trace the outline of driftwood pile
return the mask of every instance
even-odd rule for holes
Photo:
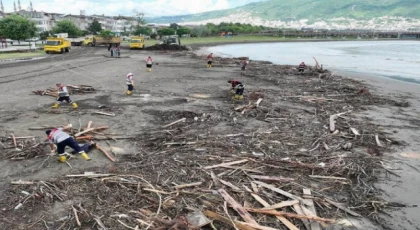
[[[80,94],[95,93],[96,91],[94,87],[93,86],[83,85],[67,85],[67,89],[68,89],[70,95],[75,94]],[[43,96],[46,95],[56,97],[58,96],[58,89],[56,88],[49,88],[45,90],[39,90],[33,91],[34,94]]]
[[[13,134],[8,136],[0,139],[0,144],[2,145],[0,149],[2,149],[2,154],[1,158],[6,159],[15,160],[23,160],[31,158],[35,158],[47,156],[47,152],[45,150],[45,143],[40,142],[38,137],[32,136],[27,136],[17,137]]]
[[[143,112],[153,116],[157,129],[152,131],[144,131],[126,145],[137,151],[119,157],[119,161],[103,167],[91,169],[87,172],[77,172],[49,181],[14,181],[12,189],[0,201],[4,211],[0,213],[0,217],[10,229],[70,229],[75,228],[98,229],[244,229],[298,229],[317,230],[338,223],[340,219],[350,217],[366,217],[381,224],[380,213],[385,213],[387,208],[399,205],[382,199],[381,190],[374,183],[386,176],[397,176],[391,162],[380,156],[395,144],[400,144],[389,137],[390,131],[371,124],[370,120],[354,116],[368,105],[395,104],[391,100],[376,96],[372,93],[358,93],[367,86],[355,81],[335,76],[327,80],[319,78],[317,72],[303,76],[292,75],[295,67],[258,63],[249,68],[248,75],[282,89],[281,95],[265,89],[263,99],[254,93],[253,99],[243,105],[215,108],[200,112],[194,111],[144,110]],[[94,131],[88,131],[84,136],[93,135]],[[95,133],[97,139],[103,136]],[[103,134],[107,139],[111,134]]]

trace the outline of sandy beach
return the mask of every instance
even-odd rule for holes
[[[93,229],[103,225],[110,229],[134,228],[148,229],[187,229],[189,214],[199,211],[213,221],[214,229],[234,229],[231,221],[224,222],[207,214],[213,212],[226,218],[231,217],[240,224],[247,221],[231,208],[232,203],[225,204],[224,191],[250,212],[259,225],[279,229],[292,229],[284,223],[289,223],[299,229],[320,223],[320,229],[419,229],[418,212],[418,192],[420,167],[418,107],[418,85],[373,77],[342,74],[350,77],[321,75],[311,67],[301,76],[293,66],[281,66],[262,61],[252,63],[245,76],[240,75],[240,59],[216,58],[213,68],[206,68],[206,58],[191,51],[139,51],[123,49],[121,58],[110,58],[106,48],[75,48],[69,54],[49,56],[41,60],[16,63],[0,63],[1,123],[3,149],[0,164],[2,171],[0,179],[1,229],[37,229],[80,228]],[[97,142],[118,160],[114,164],[96,149],[90,154],[93,161],[85,161],[77,156],[69,160],[70,165],[58,163],[55,156],[49,156],[48,146],[38,154],[19,154],[27,145],[19,140],[15,147],[10,135],[21,137],[33,136],[40,140],[45,139],[44,130],[30,130],[35,127],[66,125],[69,121],[77,128],[81,124],[84,129],[90,120],[95,127],[108,126]],[[95,87],[95,93],[71,95],[80,107],[76,110],[65,104],[55,110],[50,108],[55,99],[49,95],[39,96],[31,92],[54,87],[57,82],[72,85],[87,85]],[[256,196],[273,205],[281,202],[299,200],[278,210],[298,215],[301,206],[304,218],[285,216],[286,220],[271,215],[258,213],[263,206]],[[237,79],[245,83],[245,101],[232,101],[227,80]],[[125,74],[134,73],[135,90],[132,96],[126,96]],[[80,174],[92,172],[108,175],[100,178],[87,177],[67,178],[69,174]],[[153,72],[146,72],[145,60],[150,55],[154,60]],[[316,209],[318,222],[312,220],[305,210],[312,207]],[[266,187],[273,186],[293,195],[284,196]],[[335,118],[333,131],[331,127],[331,116],[343,113]],[[111,116],[97,115],[98,111],[115,114]],[[23,181],[31,183],[13,185],[13,181]],[[313,191],[311,196],[305,195],[302,189]],[[227,162],[241,162],[222,166]],[[314,204],[308,205],[306,200],[311,200]]]

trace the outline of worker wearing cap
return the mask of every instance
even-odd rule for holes
[[[234,91],[235,95],[234,95],[233,99],[238,100],[242,100],[244,99],[243,95],[244,89],[244,85],[240,82],[236,80],[229,80],[228,82],[229,84],[230,82],[232,91]]]
[[[74,109],[78,108],[78,105],[70,99],[70,97],[69,93],[67,89],[67,87],[60,83],[57,83],[56,85],[58,88],[58,95],[57,100],[53,106],[51,107],[54,108],[58,108],[60,104],[64,101],[65,101],[73,106]]]
[[[134,74],[130,73],[128,75],[127,73],[126,79],[126,83],[128,88],[126,93],[127,95],[131,95],[133,90],[134,90],[134,86],[133,75]]]
[[[70,123],[69,125],[62,128],[56,128],[51,130],[47,130],[46,133],[48,137],[48,141],[50,142],[50,147],[52,152],[58,151],[57,152],[59,157],[59,161],[63,163],[67,161],[67,156],[66,158],[65,150],[66,146],[68,146],[72,148],[76,153],[81,154],[82,157],[86,160],[91,160],[84,150],[80,147],[78,143],[67,133],[66,134],[65,130],[69,130],[73,127]],[[57,145],[57,149],[55,149],[55,145]]]
[[[213,55],[213,53],[209,54],[207,57],[207,62],[208,60],[207,64],[207,68],[211,68],[212,66],[212,62],[214,58]]]
[[[146,59],[146,63],[147,71],[150,72],[152,71],[153,61],[151,57],[150,56]]]

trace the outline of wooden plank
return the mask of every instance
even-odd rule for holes
[[[198,186],[202,184],[204,182],[194,182],[196,183],[192,183],[180,185],[174,186],[175,189],[181,189],[185,188]]]
[[[162,128],[166,128],[181,122],[185,122],[186,120],[186,118],[181,118],[183,119],[180,119],[169,124],[162,126]]]
[[[299,230],[296,226],[287,219],[285,217],[281,216],[276,216],[276,218],[282,222],[289,230]],[[251,193],[251,197],[252,195],[259,203],[265,207],[269,207],[271,205],[263,199],[258,195],[253,193],[252,192],[250,189],[245,186],[244,186],[247,191]],[[252,183],[251,183],[252,185],[254,184]]]
[[[293,206],[293,207],[297,214],[304,216],[306,216],[301,206],[299,205],[301,204],[296,204],[294,205]],[[301,219],[301,221],[302,221],[304,225],[307,230],[311,230],[310,226],[310,222],[306,219]]]
[[[76,133],[74,136],[77,137],[89,132],[97,130],[101,130],[109,128],[106,126],[103,127],[91,128],[89,128],[81,132]]]
[[[356,217],[360,217],[361,215],[357,213],[350,210],[351,209],[346,208],[341,204],[328,199],[325,199],[325,201],[344,211],[351,215]]]
[[[257,183],[256,184],[268,189],[269,189],[280,194],[289,198],[293,200],[297,200],[305,204],[307,204],[307,203],[303,198],[292,194],[281,189],[275,187],[271,185],[267,184],[263,182],[257,181],[253,181],[253,183]]]
[[[237,192],[241,192],[242,190],[236,186],[231,183],[226,181],[219,178],[218,177],[219,182],[229,187],[235,191]]]
[[[100,147],[101,146],[96,145],[96,148],[105,154],[105,155],[110,161],[115,162],[117,161],[107,152],[107,151]]]
[[[309,203],[308,208],[314,215],[318,215],[317,214],[313,200],[314,199],[304,199],[307,200]],[[311,222],[310,226],[311,230],[321,230],[319,223],[313,222]],[[309,189],[304,188],[303,190],[303,194],[306,195],[311,196],[311,190]]]
[[[277,204],[269,206],[270,207],[265,207],[264,209],[268,210],[272,210],[279,209],[285,207],[292,206],[299,203],[299,201],[297,200],[293,200],[291,201],[283,201]]]
[[[299,219],[306,220],[311,220],[320,222],[333,223],[336,221],[332,219],[328,219],[314,216],[309,216],[291,213],[272,210],[257,209],[247,208],[246,210],[250,212],[257,213],[265,214],[269,214],[277,216],[282,216]]]
[[[115,113],[107,113],[99,111],[94,111],[93,114],[98,114],[102,115],[115,117],[116,116]]]
[[[232,220],[226,217],[220,215],[214,212],[207,210],[202,213],[208,217],[208,218],[215,219],[229,225],[235,229],[246,230],[255,230],[255,228],[248,226],[240,222]]]
[[[251,178],[256,179],[262,180],[273,181],[285,182],[294,181],[294,179],[292,178],[285,178],[281,177],[267,176],[253,175],[249,175]]]
[[[245,222],[257,225],[259,225],[255,220],[245,209],[242,205],[241,205],[235,200],[223,189],[219,189],[218,191],[228,204],[230,204],[233,209],[240,215]]]
[[[205,169],[211,169],[219,167],[228,166],[244,163],[249,161],[247,159],[243,159],[245,160],[242,160],[230,162],[223,163],[211,166],[207,166],[203,168]]]
[[[89,121],[86,129],[87,129],[91,128],[92,122],[93,121]]]
[[[348,178],[340,177],[323,176],[318,175],[309,175],[309,177],[314,178],[323,179],[327,179],[342,180],[349,180]]]

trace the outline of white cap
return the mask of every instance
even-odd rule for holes
[[[128,73],[127,76],[133,76],[133,73]]]

